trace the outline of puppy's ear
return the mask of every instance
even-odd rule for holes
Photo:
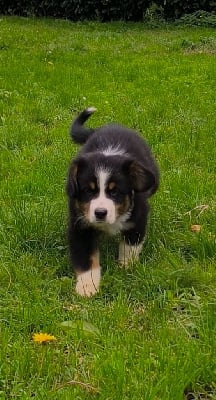
[[[123,169],[130,178],[131,184],[134,190],[138,192],[145,192],[152,188],[155,184],[155,178],[154,174],[150,171],[138,161],[131,160],[127,160],[123,165]]]
[[[73,161],[69,169],[68,177],[66,187],[66,192],[68,196],[72,197],[76,197],[76,196],[78,192],[78,184],[77,179],[78,165],[77,161]]]
[[[85,164],[85,160],[83,158],[79,158],[75,160],[74,160],[71,165],[69,169],[68,180],[67,179],[66,191],[68,195],[68,196],[73,197],[75,198],[78,194],[79,190],[78,179],[78,172],[83,168]]]

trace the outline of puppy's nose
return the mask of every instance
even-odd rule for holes
[[[107,209],[103,208],[99,208],[95,209],[95,214],[96,220],[100,221],[104,221],[106,217],[107,213]]]

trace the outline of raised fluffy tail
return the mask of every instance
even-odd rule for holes
[[[97,110],[93,107],[89,107],[80,113],[72,123],[70,130],[70,135],[73,141],[76,143],[80,144],[84,144],[92,133],[96,130],[95,129],[89,128],[85,128],[83,125],[91,115],[93,113]]]

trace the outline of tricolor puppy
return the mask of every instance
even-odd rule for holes
[[[77,277],[76,292],[83,296],[91,296],[98,292],[101,274],[99,255],[98,241],[101,231],[113,235],[121,232],[121,239],[119,247],[119,263],[126,266],[132,261],[136,260],[141,250],[146,230],[147,218],[149,208],[148,199],[158,189],[159,177],[158,168],[145,141],[132,130],[115,124],[110,124],[97,129],[84,128],[83,124],[96,109],[88,108],[81,112],[72,124],[70,132],[73,141],[80,144],[84,144],[78,156],[73,160],[69,169],[67,188],[67,193],[69,200],[69,245],[71,258]]]

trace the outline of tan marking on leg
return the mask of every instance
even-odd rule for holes
[[[100,267],[99,252],[100,251],[96,251],[91,257],[90,260],[91,258],[91,267],[92,269],[97,268],[98,268],[99,265]]]
[[[82,272],[77,274],[76,291],[79,295],[88,297],[92,296],[98,292],[99,288],[100,281],[101,275],[101,270],[99,260],[99,253],[97,250],[91,257],[91,267],[88,271]]]
[[[139,255],[142,249],[143,243],[142,243],[135,245],[129,245],[123,241],[121,241],[119,245],[119,262],[121,266],[128,267],[129,264],[134,262],[139,259]]]

